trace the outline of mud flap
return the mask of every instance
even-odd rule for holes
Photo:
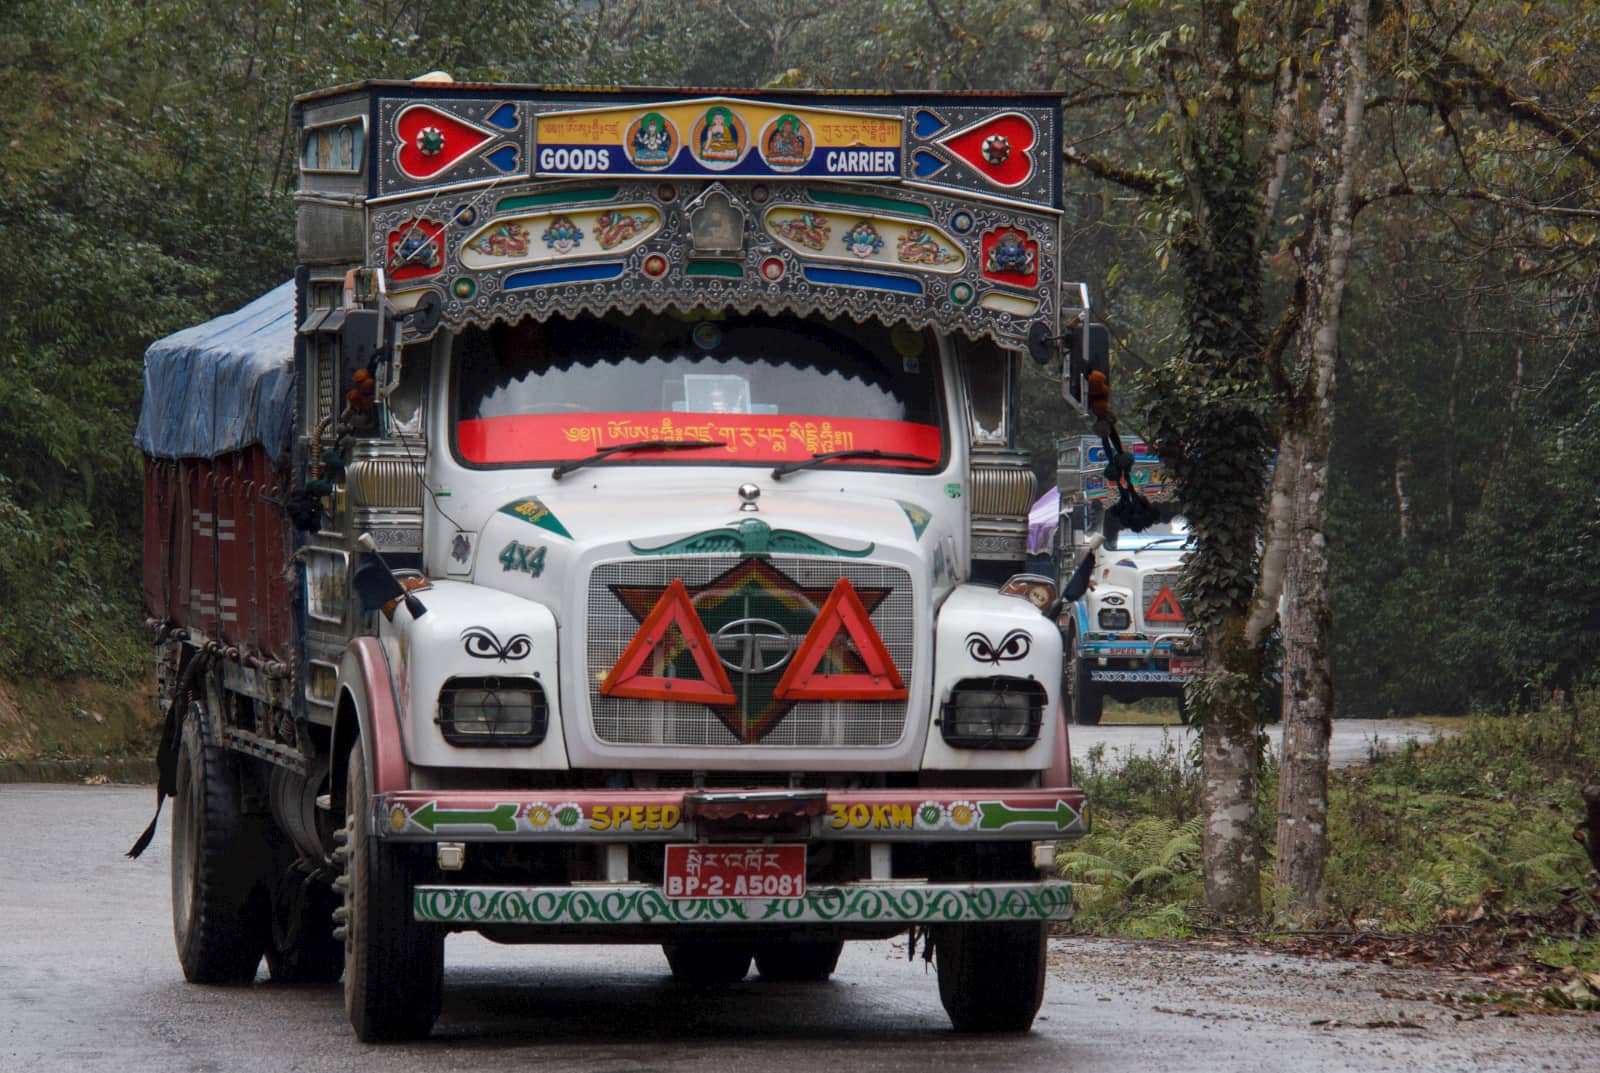
[[[203,654],[198,654],[191,658],[183,672],[168,709],[156,758],[158,774],[156,789],[156,809],[149,824],[124,856],[136,860],[148,848],[155,835],[165,799],[175,794],[177,781],[177,764],[182,726],[183,704],[197,675],[210,660]]]

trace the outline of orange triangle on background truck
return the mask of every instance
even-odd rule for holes
[[[1149,606],[1144,616],[1146,622],[1170,622],[1181,623],[1185,621],[1179,602],[1169,586],[1164,585]]]
[[[839,578],[773,693],[775,699],[791,701],[810,700],[900,700],[909,696],[905,684],[861,600],[847,579]],[[842,629],[854,645],[866,668],[866,673],[819,673],[819,666]]]
[[[599,688],[601,694],[609,696],[728,705],[736,702],[735,694],[681,579],[671,581]],[[701,675],[702,679],[671,678],[643,673],[651,657],[670,636],[675,626]]]

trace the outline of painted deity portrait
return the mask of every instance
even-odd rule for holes
[[[744,130],[742,122],[725,106],[717,105],[708,109],[696,127],[696,154],[703,163],[729,165],[738,161],[743,151]]]
[[[670,163],[677,149],[677,135],[671,124],[660,112],[650,112],[641,116],[630,126],[627,143],[627,152],[633,163],[640,168],[653,169],[664,167]]]
[[[778,117],[768,130],[762,149],[764,158],[769,165],[778,170],[794,170],[804,166],[809,160],[813,145],[813,141],[810,130],[798,116],[786,113]]]

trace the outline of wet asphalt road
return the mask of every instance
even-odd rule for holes
[[[1195,739],[1196,731],[1188,726],[1115,725],[1109,722],[1096,726],[1073,726],[1069,728],[1069,738],[1075,766],[1085,764],[1090,748],[1103,745],[1105,762],[1116,767],[1129,756],[1158,754],[1170,746],[1181,756],[1186,755]],[[1368,763],[1375,752],[1397,752],[1412,740],[1424,742],[1436,739],[1442,733],[1437,726],[1418,719],[1342,719],[1334,721],[1330,743],[1330,761],[1336,768]],[[1275,751],[1282,749],[1282,724],[1267,726],[1267,734]]]
[[[385,1048],[362,1046],[349,1033],[337,987],[284,988],[264,980],[246,988],[205,988],[184,983],[171,945],[165,828],[144,859],[128,862],[121,854],[146,821],[153,796],[148,787],[20,785],[0,786],[0,1067],[6,1073],[339,1071],[566,1070],[594,1073],[694,1070],[916,1071],[977,1070],[1101,1071],[1384,1070],[1600,1070],[1600,1014],[1457,1021],[1454,1012],[1430,1003],[1382,996],[1442,987],[1438,975],[1211,948],[1077,939],[1054,940],[1045,1007],[1032,1033],[1021,1037],[958,1037],[949,1031],[931,971],[906,961],[903,941],[849,945],[834,980],[820,985],[743,984],[716,993],[674,985],[655,947],[499,947],[465,935],[448,940],[445,1009],[431,1040]]]

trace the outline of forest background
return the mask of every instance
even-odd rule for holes
[[[218,0],[68,0],[0,9],[0,445],[0,681],[142,680],[150,669],[139,591],[141,460],[132,444],[145,346],[166,333],[237,307],[292,273],[294,152],[286,127],[293,94],[367,77],[407,78],[440,68],[460,79],[562,84],[1053,90],[1064,94],[1067,137],[1081,150],[1172,166],[1167,134],[1137,118],[1129,98],[1208,5],[1148,0],[909,0],[837,4],[811,0],[345,0],[262,0],[244,7]],[[1495,103],[1472,96],[1499,84],[1518,102],[1556,98],[1577,129],[1600,130],[1600,6],[1581,0],[1375,3],[1375,99],[1421,81],[1407,35],[1446,42],[1488,80],[1463,90],[1462,107],[1396,108],[1369,125],[1364,191],[1410,192],[1370,198],[1358,214],[1339,361],[1328,516],[1336,712],[1345,716],[1517,707],[1596,684],[1600,671],[1600,343],[1594,331],[1600,272],[1595,190],[1565,185],[1560,166],[1514,117],[1474,128]],[[1139,370],[1166,361],[1182,339],[1184,294],[1172,254],[1173,215],[1080,167],[1067,169],[1065,276],[1088,281],[1114,336],[1124,431],[1140,429]],[[1268,304],[1286,305],[1295,279],[1292,245],[1302,220],[1308,165],[1293,154],[1263,276]],[[1082,431],[1050,379],[1030,367],[1027,426],[1041,479],[1053,480],[1053,438]],[[1429,176],[1468,176],[1474,196],[1443,196]],[[1526,212],[1530,189],[1555,212]]]

